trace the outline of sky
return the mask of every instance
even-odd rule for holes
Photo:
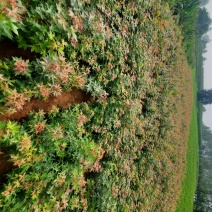
[[[204,56],[206,59],[206,61],[204,61],[204,89],[212,89],[212,31],[211,29],[207,34],[208,34],[211,40],[207,45],[207,51],[204,55]],[[203,122],[204,124],[212,129],[212,104],[208,105],[205,105],[206,110],[207,111],[203,113]],[[212,0],[210,0],[206,7],[209,13],[211,18],[212,18]]]

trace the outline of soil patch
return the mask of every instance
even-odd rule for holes
[[[5,153],[0,151],[0,185],[6,182],[6,177],[5,175],[11,171],[13,167],[13,163],[8,161],[8,159],[9,158],[5,157]]]
[[[40,56],[41,55],[32,52],[28,49],[25,50],[21,48],[18,48],[18,45],[16,43],[9,39],[5,39],[0,41],[0,59],[4,60],[5,59],[12,59],[12,57],[20,57],[25,60],[29,59],[31,61],[35,58],[39,58]]]
[[[44,112],[48,112],[53,108],[51,107],[56,106],[63,109],[68,108],[71,104],[75,104],[85,102],[89,102],[87,101],[93,102],[94,100],[92,96],[84,91],[81,90],[76,88],[71,89],[73,90],[67,92],[63,92],[61,95],[56,97],[54,96],[49,97],[47,100],[39,100],[35,98],[28,102],[23,106],[23,109],[18,111],[11,115],[9,114],[4,114],[0,115],[0,121],[2,121],[13,120],[18,121],[23,118],[26,118],[31,110],[38,112],[39,110],[43,110]]]

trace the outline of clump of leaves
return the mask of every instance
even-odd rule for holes
[[[22,17],[21,17],[25,12],[26,14],[26,10],[21,1],[11,0],[7,0],[3,1],[1,0],[0,3],[0,12],[1,10],[0,19],[0,23],[1,21],[0,28],[0,39],[3,37],[13,38],[13,34],[19,35],[18,34],[18,29],[22,27]]]

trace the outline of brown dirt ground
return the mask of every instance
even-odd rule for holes
[[[43,110],[44,112],[48,112],[53,108],[51,107],[56,106],[60,108],[68,108],[71,104],[75,104],[89,101],[92,102],[93,100],[92,96],[84,91],[81,90],[76,88],[71,89],[73,90],[67,92],[63,92],[61,95],[56,97],[54,96],[49,97],[47,100],[39,100],[34,98],[29,102],[26,103],[23,107],[23,109],[18,111],[13,114],[4,114],[0,115],[0,121],[2,121],[13,120],[18,121],[23,118],[26,118],[31,110],[38,112],[39,110]]]
[[[5,153],[0,151],[0,185],[5,182],[6,178],[5,179],[5,175],[11,171],[13,166],[13,164],[7,160],[9,159],[5,157]]]
[[[38,57],[39,59],[40,55],[32,52],[28,49],[25,50],[17,47],[19,46],[13,41],[8,39],[3,39],[5,40],[0,41],[0,59],[4,60],[5,58],[10,59],[12,59],[12,57],[22,57],[20,58],[27,60],[28,58],[31,62],[34,58]]]

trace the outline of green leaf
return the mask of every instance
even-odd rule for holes
[[[9,120],[7,124],[7,128],[9,131],[10,132],[13,134],[15,134],[19,132],[20,126],[15,122],[13,122]]]
[[[18,32],[17,28],[18,30],[18,27],[12,23],[11,26],[13,32],[17,35],[19,35]]]
[[[48,34],[50,40],[54,40],[55,35],[54,32],[53,34],[51,30]]]

